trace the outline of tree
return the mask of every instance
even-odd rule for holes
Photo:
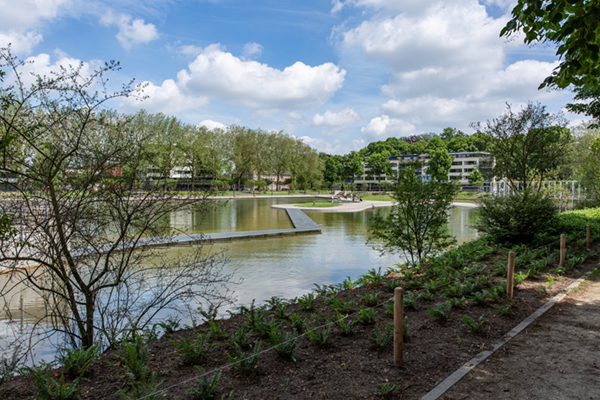
[[[395,252],[400,251],[410,258],[410,262],[414,267],[421,263],[426,256],[439,252],[456,241],[450,234],[446,226],[449,210],[457,189],[452,182],[436,180],[424,181],[419,179],[415,171],[422,167],[422,163],[415,163],[407,166],[407,168],[399,173],[396,186],[393,190],[392,197],[396,203],[392,206],[390,214],[384,218],[378,213],[374,218],[371,230],[374,237],[382,242],[373,242],[373,246],[383,251]]]
[[[502,116],[487,123],[485,129],[479,124],[472,125],[480,132],[484,132],[494,138],[489,150],[496,163],[491,172],[498,179],[505,179],[512,190],[526,196],[531,192],[539,193],[546,173],[560,165],[568,153],[567,148],[571,140],[571,133],[566,127],[567,121],[561,116],[556,116],[545,111],[545,107],[538,103],[530,103],[518,112],[514,112],[509,105]]]
[[[372,179],[376,177],[381,178],[382,174],[383,175],[391,176],[392,172],[392,165],[389,159],[390,155],[386,150],[382,153],[377,153],[373,154],[368,158],[366,167],[368,168],[367,174],[369,179]]]
[[[253,129],[232,125],[226,132],[226,140],[227,156],[232,168],[232,172],[235,176],[234,181],[238,190],[241,190],[242,182],[248,176],[254,172],[254,162],[256,158],[257,146],[257,133]]]
[[[3,137],[17,138],[27,144],[19,151],[4,152],[0,172],[18,176],[17,195],[13,201],[0,203],[0,212],[24,220],[22,235],[1,238],[0,263],[19,281],[38,294],[46,307],[45,319],[55,331],[62,332],[71,346],[90,347],[97,341],[114,344],[132,330],[147,328],[160,310],[182,311],[182,304],[193,304],[202,300],[210,303],[230,300],[230,296],[218,287],[227,283],[230,277],[221,273],[219,256],[201,251],[201,245],[186,256],[167,260],[163,252],[142,245],[144,238],[153,237],[153,244],[161,244],[173,231],[168,220],[172,212],[194,208],[199,211],[208,210],[209,202],[192,198],[173,201],[173,196],[158,189],[141,192],[141,185],[151,154],[147,145],[154,139],[147,130],[133,130],[132,118],[101,109],[109,99],[135,94],[127,84],[121,92],[108,93],[105,75],[119,66],[110,62],[90,76],[82,75],[82,66],[62,68],[60,72],[39,78],[28,88],[20,77],[23,64],[5,48],[0,53],[0,68],[8,68],[15,79],[13,85],[1,89],[0,132]],[[22,269],[27,264],[36,266],[30,269]]]
[[[344,157],[344,171],[346,178],[350,178],[353,184],[357,176],[361,177],[364,173],[363,158],[357,151],[352,151]]]
[[[427,165],[427,172],[431,177],[432,179],[444,182],[448,180],[448,173],[452,165],[452,158],[445,149],[434,149],[429,152],[430,159]]]
[[[324,159],[324,167],[323,176],[328,185],[332,185],[343,180],[343,174],[344,168],[342,156],[336,155],[329,156],[324,153],[321,153],[319,158]]]
[[[577,87],[586,86],[592,88],[598,87],[600,72],[599,56],[600,52],[600,3],[596,0],[561,0],[557,1],[545,0],[519,0],[512,12],[512,18],[501,31],[500,36],[510,36],[521,31],[525,34],[524,43],[529,44],[540,42],[549,42],[557,46],[556,54],[562,60],[549,77],[545,79],[540,88],[546,87],[567,88],[570,84]]]
[[[478,169],[474,168],[472,172],[469,174],[468,179],[469,184],[480,189],[484,182],[484,178],[482,174],[480,173]]]

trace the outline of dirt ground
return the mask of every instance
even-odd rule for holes
[[[466,362],[499,340],[505,334],[584,273],[595,268],[600,259],[597,255],[563,276],[552,275],[556,260],[548,272],[519,284],[515,291],[515,300],[509,303],[504,299],[479,303],[469,300],[451,312],[447,320],[440,321],[428,314],[428,310],[443,299],[438,295],[415,298],[415,310],[406,310],[409,338],[404,347],[404,367],[395,367],[393,363],[393,347],[391,339],[379,350],[369,339],[376,326],[385,331],[392,318],[386,306],[379,307],[372,323],[358,323],[351,335],[343,335],[338,326],[332,329],[330,342],[322,347],[312,342],[305,335],[295,351],[295,361],[270,351],[263,353],[256,367],[249,373],[230,366],[226,353],[233,351],[228,340],[247,321],[241,314],[224,321],[218,333],[210,339],[214,345],[201,365],[206,372],[224,366],[215,398],[226,398],[233,391],[232,399],[379,399],[384,398],[419,399]],[[496,399],[515,398],[580,399],[599,398],[600,390],[600,282],[596,276],[594,283],[572,294],[491,358],[461,381],[446,395],[445,399]],[[208,323],[197,327],[166,334],[162,338],[148,344],[150,351],[148,364],[162,382],[160,389],[169,388],[162,399],[194,399],[187,391],[199,384],[193,381],[198,371],[181,357],[177,348],[169,339],[181,342],[182,337],[195,340],[198,332],[208,330]],[[333,297],[347,305],[349,314],[369,305],[365,295],[378,295],[379,302],[391,298],[393,289],[383,283],[342,291],[331,297],[322,295],[315,302],[315,310],[303,311],[299,304],[288,305],[281,316],[269,310],[269,317],[281,330],[290,332],[292,315],[304,319],[306,327],[313,327],[338,318],[331,304]],[[117,392],[128,387],[124,368],[117,357],[123,350],[108,351],[94,362],[79,384],[79,399],[123,399]],[[29,374],[15,377],[0,388],[0,399],[32,399],[37,391]],[[270,338],[253,330],[246,348],[262,343],[263,350],[273,345]],[[485,329],[474,334],[461,320],[466,316],[476,320],[485,319]],[[397,388],[385,397],[381,390],[381,384],[397,384]],[[506,254],[500,252],[487,268],[506,261]],[[488,287],[500,283],[500,277],[490,276]],[[512,307],[509,314],[500,311],[508,306]],[[54,370],[56,380],[60,375],[61,369]]]
[[[584,282],[577,291],[570,294],[506,345],[472,371],[441,397],[445,400],[488,399],[600,399],[600,275],[596,274],[590,281]]]

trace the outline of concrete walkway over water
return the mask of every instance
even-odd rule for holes
[[[336,213],[350,213],[363,211],[368,209],[372,209],[382,207],[390,207],[395,203],[391,201],[343,201],[336,206],[332,207],[312,207],[310,203],[296,204],[277,204],[270,206],[273,208],[289,210],[292,209],[306,211]],[[471,203],[461,203],[457,202],[452,204],[454,207],[476,208],[478,205]]]

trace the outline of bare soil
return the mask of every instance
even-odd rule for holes
[[[487,348],[561,290],[598,264],[598,255],[589,260],[561,276],[555,275],[556,260],[548,272],[522,282],[515,290],[515,299],[512,303],[504,299],[478,304],[470,299],[460,308],[454,308],[446,321],[440,321],[427,314],[429,308],[445,299],[434,294],[430,300],[418,298],[415,311],[406,311],[409,337],[404,346],[404,367],[394,367],[392,339],[380,351],[374,348],[368,338],[376,325],[385,330],[393,320],[385,305],[377,308],[375,324],[358,324],[351,336],[342,336],[335,326],[331,343],[323,347],[316,346],[305,336],[298,346],[295,354],[296,362],[269,351],[261,355],[256,369],[248,375],[231,366],[223,370],[215,398],[226,397],[234,390],[233,399],[376,399],[384,397],[378,390],[383,383],[400,384],[387,398],[404,399],[418,399],[479,352]],[[179,351],[169,339],[178,340],[180,336],[194,340],[198,330],[208,331],[208,325],[204,324],[194,328],[166,334],[150,344],[150,367],[163,382],[161,388],[171,387],[164,395],[164,399],[193,399],[187,390],[197,385],[193,380],[179,385],[197,375],[196,369],[178,356]],[[117,391],[127,387],[124,371],[115,358],[120,350],[105,352],[93,365],[79,383],[81,399],[121,399]],[[207,371],[230,364],[225,353],[232,352],[226,338],[247,322],[243,315],[236,315],[222,323],[222,338],[212,337],[211,341],[217,343],[201,366]],[[287,317],[295,313],[306,320],[310,327],[338,317],[324,296],[319,296],[314,311],[302,311],[299,304],[289,305],[286,310]],[[518,344],[516,339],[499,354],[491,369],[476,376],[504,374],[509,368],[514,377],[531,366],[524,361],[515,367],[505,365],[517,361],[500,357],[523,352],[528,343]],[[379,292],[381,301],[391,298],[393,292],[383,284],[371,284],[355,289],[342,291],[336,295],[338,300],[355,302],[355,311],[366,306],[362,296]],[[0,388],[0,399],[28,399],[34,397],[37,391],[29,375],[18,376]],[[486,387],[485,380],[475,379],[448,395],[447,399],[465,398],[464,393],[478,393],[469,398],[490,398],[488,389],[499,393],[499,399],[508,397],[502,385]],[[560,316],[575,310],[577,300],[573,297],[543,319],[551,323]],[[465,315],[477,321],[482,315],[486,322],[482,332],[474,333],[460,320]],[[594,362],[587,359],[581,363],[581,374],[598,374],[599,357]],[[253,332],[249,343],[263,342],[263,350],[273,345],[268,336]],[[540,348],[527,354],[533,361],[545,358],[550,349]],[[502,250],[489,262],[490,266],[507,259]],[[536,332],[538,341],[543,342],[545,325],[540,323]],[[279,318],[282,328],[291,331],[289,318]],[[579,329],[596,329],[581,319]],[[511,313],[503,316],[500,309],[511,304]],[[490,284],[502,282],[502,278],[492,277]],[[546,366],[542,371],[553,368],[560,374],[559,366]],[[549,382],[559,382],[550,377]],[[576,357],[572,363],[580,363]],[[532,385],[526,381],[521,385]]]

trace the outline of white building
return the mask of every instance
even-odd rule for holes
[[[374,176],[369,179],[369,169],[366,162],[362,162],[365,171],[363,175],[355,178],[355,183],[360,186],[379,187],[382,182],[386,182],[393,183],[394,179],[398,172],[404,169],[408,163],[419,161],[423,162],[425,166],[423,169],[415,171],[421,175],[423,179],[428,180],[432,178],[427,172],[427,164],[430,157],[428,154],[413,154],[411,155],[398,155],[392,156],[388,159],[392,165],[392,176],[383,175],[379,176]],[[468,177],[475,169],[488,167],[490,163],[490,156],[488,152],[450,152],[449,154],[453,159],[451,168],[448,174],[448,180],[458,180],[462,186],[469,186]]]

